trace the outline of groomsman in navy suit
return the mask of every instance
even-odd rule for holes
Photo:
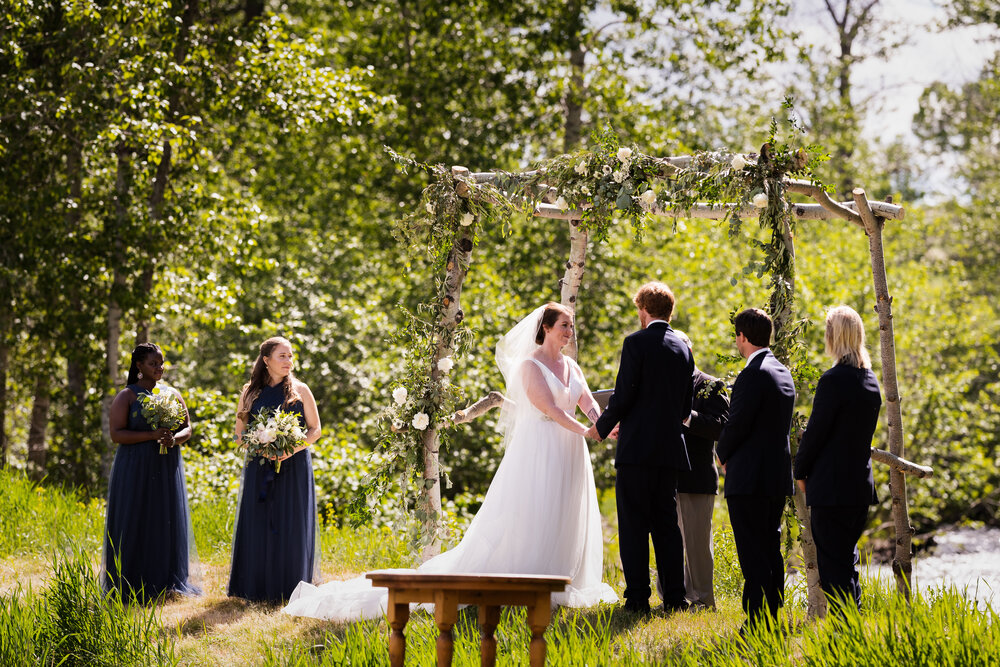
[[[626,610],[642,614],[650,612],[649,542],[652,537],[659,579],[662,585],[663,611],[669,613],[686,608],[682,538],[678,523],[676,501],[677,471],[691,469],[681,424],[691,411],[694,362],[690,349],[669,326],[675,300],[668,286],[659,282],[651,282],[640,288],[634,299],[642,329],[625,338],[615,387],[606,409],[586,435],[601,440],[608,436],[617,424],[619,428],[616,455],[616,496],[619,530],[619,545],[626,587],[624,593]]]
[[[784,567],[780,545],[781,520],[787,497],[793,494],[789,435],[795,398],[795,388],[790,372],[774,356],[768,347],[772,330],[771,319],[763,310],[749,309],[738,314],[734,320],[737,350],[748,361],[733,385],[728,422],[723,429],[716,450],[725,472],[725,491],[739,561],[745,580],[742,603],[750,624],[760,622],[768,613],[774,620],[783,603]]]

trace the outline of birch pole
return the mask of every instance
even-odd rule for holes
[[[437,327],[437,337],[430,361],[431,369],[431,385],[437,385],[441,374],[437,361],[452,354],[454,330],[465,317],[460,305],[461,291],[470,261],[473,244],[471,227],[460,226],[446,260],[446,272],[440,295],[440,317]],[[422,534],[425,540],[421,554],[422,562],[440,553],[441,548],[442,509],[441,498],[439,453],[439,425],[432,421],[423,434],[423,465],[422,484],[417,503],[417,515],[422,521]],[[467,176],[469,171],[462,167],[452,167],[452,174],[456,179],[456,186],[465,185],[458,177]],[[468,196],[468,187],[456,187],[456,191],[463,197]]]
[[[586,251],[589,233],[580,226],[580,220],[571,220],[569,225],[570,233],[570,251],[564,276],[560,281],[561,289],[561,304],[569,308],[575,313],[585,265]],[[565,354],[576,361],[578,357],[577,335],[575,326],[573,335],[569,343],[564,349]]]
[[[901,410],[896,373],[894,338],[891,307],[892,300],[888,290],[882,239],[883,220],[875,215],[862,188],[855,188],[853,192],[854,201],[864,223],[868,235],[873,279],[877,300],[875,308],[879,318],[880,353],[882,368],[882,385],[886,401],[886,410],[889,432],[889,453],[895,457],[902,458],[904,453]],[[890,469],[890,490],[895,531],[895,552],[892,565],[898,589],[909,601],[912,567],[912,527],[909,523],[905,476],[902,470],[893,465]]]
[[[819,577],[816,548],[811,529],[811,517],[803,494],[794,488],[793,501],[795,513],[801,527],[800,540],[807,583],[807,614],[809,618],[821,617],[825,615],[827,605]],[[788,218],[784,217],[781,222],[781,235],[782,243],[788,255],[788,270],[779,278],[787,282],[787,297],[783,304],[772,303],[775,326],[775,338],[777,343],[778,332],[786,329],[792,319],[795,282],[794,269],[794,241]],[[800,434],[793,418],[791,441],[797,444]],[[781,360],[785,365],[791,362],[787,357]]]

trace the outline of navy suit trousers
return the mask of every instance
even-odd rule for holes
[[[857,570],[859,559],[857,544],[864,530],[867,521],[869,509],[868,504],[855,506],[815,506],[810,508],[812,533],[817,550],[817,564],[822,587],[831,603],[837,598],[845,599],[860,608],[860,595],[859,574]]]
[[[649,571],[649,544],[651,535],[664,604],[668,606],[684,604],[685,595],[683,553],[683,544],[677,516],[676,493],[676,470],[668,466],[621,466],[616,469],[616,498],[619,527],[619,546],[626,586],[624,596],[627,602],[640,607],[646,605],[651,594]]]
[[[751,623],[759,621],[768,612],[775,620],[783,601],[785,567],[781,552],[781,522],[786,500],[785,496],[734,495],[727,497],[729,511],[738,558],[745,581],[742,598],[742,605]]]

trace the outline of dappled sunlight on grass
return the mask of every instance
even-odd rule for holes
[[[147,650],[183,665],[388,665],[388,627],[384,619],[350,624],[337,624],[283,615],[278,605],[252,603],[227,597],[231,527],[225,503],[195,507],[194,520],[201,548],[201,597],[172,596],[153,606],[115,609],[112,601],[94,598],[103,510],[52,490],[38,492],[29,484],[0,474],[0,498],[9,486],[14,488],[4,501],[14,520],[4,516],[3,537],[6,552],[0,564],[0,590],[4,595],[0,624],[7,630],[0,644],[29,641],[37,615],[59,617],[58,623],[83,623],[87,615],[62,618],[59,611],[38,606],[53,585],[53,556],[78,541],[86,548],[73,552],[87,563],[62,570],[76,584],[61,587],[69,609],[91,607],[106,620],[101,650],[112,650],[128,636],[116,628],[128,628],[129,619],[153,631],[128,649],[138,655]],[[717,610],[644,616],[627,613],[618,605],[554,610],[547,634],[549,665],[725,665],[872,664],[876,663],[990,665],[1000,663],[1000,624],[995,614],[947,588],[915,595],[912,607],[895,593],[891,582],[873,579],[863,570],[863,613],[812,621],[806,619],[802,598],[789,592],[778,632],[759,631],[740,639],[738,632],[744,618],[740,605],[741,579],[728,524],[721,522],[717,511],[715,529]],[[321,567],[325,580],[357,576],[370,569],[413,566],[415,557],[405,537],[380,526],[356,529],[327,526],[320,531]],[[496,632],[499,665],[527,665],[530,636],[523,608],[505,608]],[[432,664],[438,632],[431,615],[417,610],[406,627],[408,664]],[[455,627],[455,665],[479,665],[479,634],[476,607],[464,608]],[[621,595],[623,583],[617,547],[613,492],[601,494],[605,537],[605,579]],[[43,528],[19,526],[37,515]],[[58,644],[44,646],[45,655],[58,655]]]

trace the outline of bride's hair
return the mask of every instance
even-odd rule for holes
[[[249,422],[249,410],[265,386],[269,384],[270,376],[264,361],[264,357],[270,357],[275,347],[282,343],[292,348],[291,342],[284,337],[276,336],[268,339],[260,345],[258,356],[255,361],[249,382],[244,385],[238,408],[237,417],[245,422]],[[290,372],[283,380],[283,390],[285,399],[282,407],[288,407],[301,400],[301,396],[295,388],[294,374]]]
[[[548,302],[545,307],[535,336],[535,343],[541,345],[544,341],[546,327],[553,327],[561,315],[567,315],[572,321],[573,315],[573,311],[567,307],[555,302]]]

